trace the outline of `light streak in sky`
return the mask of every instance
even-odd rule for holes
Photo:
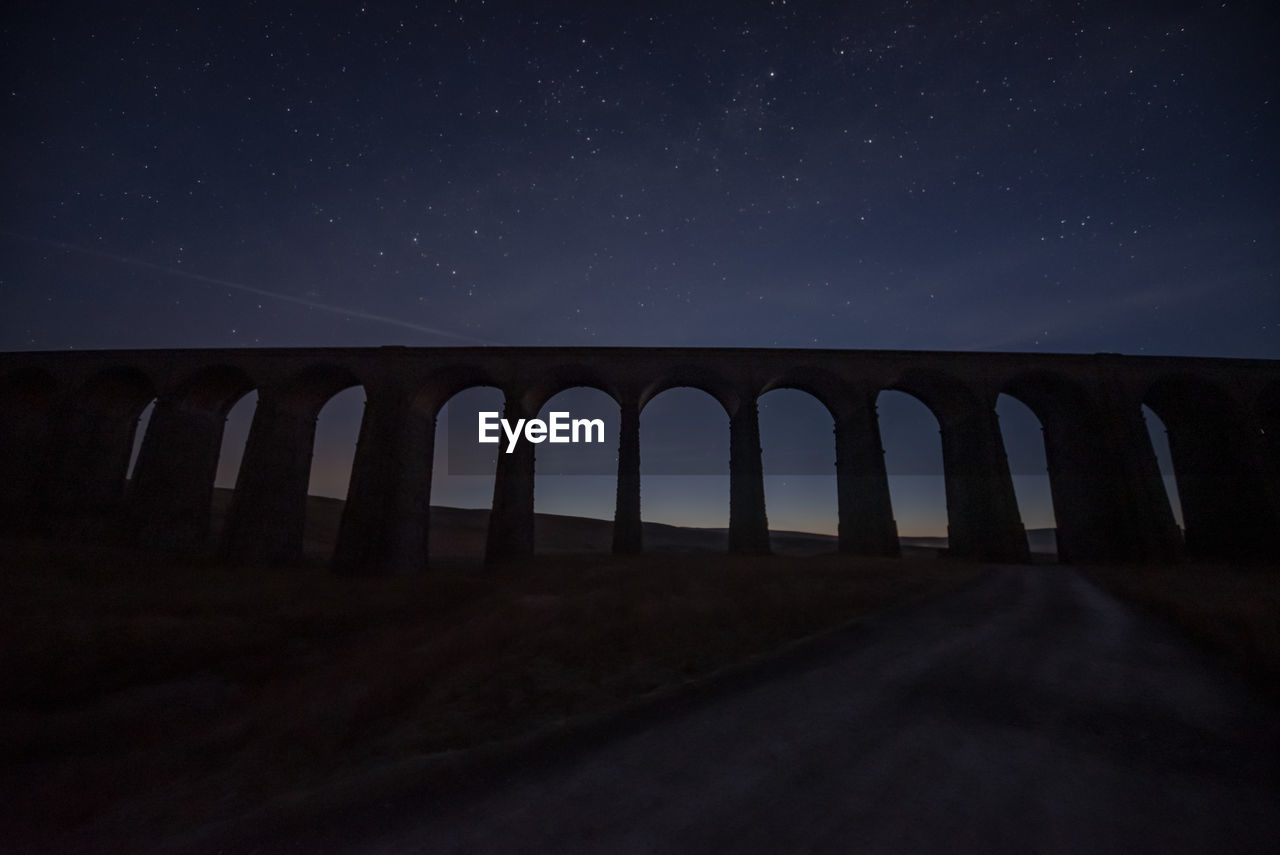
[[[320,302],[303,297],[272,291],[249,285],[189,272],[145,261],[64,242],[15,233],[4,230],[0,232],[12,238],[148,270],[208,286],[221,287],[307,307],[343,316],[385,324],[425,334],[481,345],[499,345],[500,343],[465,334],[419,324],[392,317]]]

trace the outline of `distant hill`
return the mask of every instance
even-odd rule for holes
[[[431,512],[430,548],[433,558],[476,560],[483,556],[489,513],[489,509],[466,509],[433,505]],[[612,544],[612,521],[552,514],[537,513],[535,517],[535,549],[542,553],[571,552],[608,552]],[[641,526],[645,551],[724,552],[728,545],[727,530],[686,527],[647,522]],[[304,550],[317,557],[331,551],[335,544],[344,501],[332,498],[309,495]],[[835,551],[837,539],[830,535],[789,531],[770,531],[772,550],[782,554],[812,554]],[[921,554],[945,549],[948,541],[943,537],[906,537],[901,540],[906,551]],[[1055,529],[1032,529],[1026,533],[1033,553],[1056,553]],[[215,489],[213,530],[218,531],[224,522],[232,491],[227,489]]]
[[[1030,551],[1037,554],[1056,555],[1057,549],[1055,528],[1037,528],[1025,530]],[[901,542],[909,545],[942,549],[947,547],[947,537],[902,537]]]

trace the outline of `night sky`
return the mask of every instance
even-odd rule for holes
[[[1280,358],[1277,18],[1268,3],[898,3],[856,3],[266,3],[8,4],[3,14],[3,200],[0,209],[0,351],[143,347],[541,345],[759,346],[1130,353]],[[830,416],[800,393],[774,392],[761,400],[771,521],[775,527],[834,530],[834,479],[783,458],[816,446],[831,459]],[[904,533],[937,533],[942,489],[932,471],[937,427],[921,404],[886,393],[881,411],[898,515]],[[646,419],[646,468],[690,450],[727,463],[727,420],[705,394],[673,390]],[[724,477],[645,479],[645,519],[723,525],[728,513]],[[1035,417],[1002,398],[1000,411],[1028,527],[1050,524]],[[336,399],[322,417],[315,490],[338,493],[364,394],[357,388]],[[540,477],[538,510],[612,515],[613,478]],[[487,478],[438,481],[436,502],[486,504]],[[253,412],[249,399],[233,410],[228,447]],[[585,396],[581,408],[617,411],[603,395]]]

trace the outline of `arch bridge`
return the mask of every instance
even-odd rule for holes
[[[0,354],[0,510],[7,525],[49,530],[73,522],[110,528],[145,546],[197,549],[207,544],[214,480],[226,414],[252,389],[259,397],[220,548],[231,562],[291,562],[301,556],[306,497],[317,413],[335,393],[359,385],[367,397],[334,559],[337,571],[356,574],[409,573],[425,569],[435,424],[440,408],[457,392],[476,385],[500,388],[507,420],[534,417],[551,397],[570,387],[589,386],[610,395],[621,411],[613,550],[640,551],[640,414],[647,402],[666,389],[685,385],[706,391],[726,410],[730,432],[730,551],[756,553],[769,551],[757,406],[759,396],[778,387],[803,390],[821,401],[833,417],[839,550],[862,555],[897,555],[898,547],[875,403],[881,389],[910,392],[934,412],[941,430],[950,551],[959,557],[1002,562],[1026,560],[1028,552],[995,410],[997,396],[1007,393],[1029,406],[1042,424],[1061,560],[1074,563],[1159,562],[1182,558],[1248,562],[1275,561],[1274,535],[1280,531],[1280,361],[1096,355],[792,349],[591,348],[377,348],[136,350]],[[533,552],[535,445],[521,441],[511,454],[499,454],[486,549],[493,562]],[[1174,521],[1142,413],[1146,404],[1167,426],[1185,526],[1185,539]],[[153,399],[156,403],[130,484],[126,478],[137,420]]]

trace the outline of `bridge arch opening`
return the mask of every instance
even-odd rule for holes
[[[885,463],[893,515],[897,522],[900,544],[916,548],[945,548],[948,544],[948,511],[940,434],[940,422],[935,412],[915,393],[885,388],[876,396],[876,409],[885,456]]]
[[[1280,461],[1280,380],[1267,385],[1259,395],[1257,409],[1260,433],[1264,438],[1264,442],[1273,461]]]
[[[773,389],[760,396],[758,402],[764,481],[771,545],[774,552],[835,552],[838,521],[834,434],[834,418],[825,404],[812,393],[797,388],[784,387]],[[783,533],[795,532],[828,537],[798,537]]]
[[[542,515],[600,520],[599,524],[543,516],[535,525],[535,551],[540,552],[610,552],[613,541],[613,524],[617,491],[617,466],[620,431],[620,407],[611,395],[594,386],[574,386],[556,393],[539,410],[537,417],[550,426],[552,413],[567,413],[569,443],[552,443],[549,438],[537,444],[535,455],[535,512]],[[579,421],[575,443],[573,421]],[[602,426],[580,423],[598,421]]]
[[[144,410],[133,448],[133,460],[130,465],[130,498],[126,520],[129,539],[140,544],[182,551],[200,551],[210,546],[218,456],[228,410],[252,385],[243,372],[223,365],[202,369],[167,391]]]
[[[647,522],[712,530],[701,532],[661,532],[648,526],[645,531],[644,550],[724,551],[728,544],[729,508],[729,419],[723,404],[708,390],[699,387],[677,386],[665,389],[644,402],[640,413],[641,519]]]
[[[157,400],[154,396],[148,401],[139,415],[132,440],[129,463],[126,470],[126,483],[132,485],[139,455],[150,424]]]
[[[45,486],[49,504],[68,517],[68,521],[91,536],[114,535],[115,517],[127,493],[129,470],[137,438],[141,435],[139,421],[143,411],[156,396],[156,390],[150,378],[137,368],[122,367],[98,373],[81,386],[56,419],[53,442],[56,465]]]
[[[222,542],[223,555],[232,562],[285,565],[331,557],[336,543],[357,435],[364,416],[361,380],[343,365],[322,363],[309,366],[285,381],[261,387],[230,506]],[[350,394],[338,396],[353,387],[361,387]]]
[[[941,468],[941,489],[945,503],[945,543],[949,555],[977,560],[1001,562],[1024,562],[1029,560],[1025,531],[1018,517],[1018,511],[993,402],[973,382],[940,370],[915,369],[900,376],[890,389],[910,393],[930,410],[939,429],[938,441],[919,444],[917,454],[929,453],[928,459],[916,458],[908,468],[938,484],[936,473]],[[901,533],[909,536],[915,526],[910,513],[898,519]],[[941,527],[936,517],[931,521],[934,531]],[[897,440],[891,429],[888,448]],[[941,446],[940,468],[935,449]]]
[[[316,414],[311,463],[308,476],[306,524],[304,530],[303,554],[305,558],[324,563],[332,557],[350,484],[352,468],[366,402],[365,388],[355,384],[335,393],[325,401]]]
[[[1048,470],[1042,424],[1040,419],[1028,405],[1012,394],[1002,393],[997,397],[996,409],[1021,522],[1025,530],[1031,553],[1057,558],[1057,521]]]
[[[1180,534],[1185,538],[1185,526],[1172,457],[1169,446],[1168,430],[1162,419],[1148,406],[1144,404],[1141,409],[1159,471],[1161,480]]]
[[[1264,461],[1265,472],[1264,481],[1272,487],[1270,497],[1272,513],[1275,517],[1280,518],[1280,380],[1267,385],[1259,396],[1256,409],[1258,418],[1257,428]]]
[[[219,448],[211,512],[210,535],[213,542],[218,542],[225,528],[226,518],[242,465],[250,429],[260,399],[256,388],[246,392],[234,402],[227,412]]]
[[[26,527],[47,461],[50,422],[58,392],[58,383],[49,373],[36,369],[12,371],[0,380],[0,526],[20,531]]]
[[[1276,522],[1263,481],[1264,469],[1260,440],[1247,429],[1243,406],[1216,384],[1194,376],[1184,375],[1163,378],[1152,384],[1142,401],[1160,418],[1166,429],[1184,527],[1184,535],[1188,555],[1203,560],[1264,560],[1272,553],[1269,544]]]
[[[428,540],[429,566],[436,567],[472,566],[484,561],[489,518],[494,496],[494,482],[501,445],[482,445],[477,442],[478,412],[503,412],[505,399],[502,390],[492,385],[478,384],[464,387],[450,394],[436,414],[430,496],[430,534]]]
[[[1060,373],[1042,370],[1016,375],[1003,385],[1001,394],[1025,405],[1039,425],[1043,440],[1043,459],[1051,500],[1057,556],[1060,563],[1103,562],[1127,559],[1133,552],[1134,533],[1126,528],[1126,519],[1132,519],[1134,503],[1125,492],[1131,481],[1109,454],[1109,425],[1094,397],[1081,384]],[[1009,454],[1015,489],[1021,469],[1040,466],[1040,457],[1029,458],[1030,450],[1014,438]],[[1038,524],[1033,516],[1029,525],[1032,550],[1037,551]],[[1011,407],[1009,419],[1018,420]],[[1000,416],[1003,430],[1006,417]]]

